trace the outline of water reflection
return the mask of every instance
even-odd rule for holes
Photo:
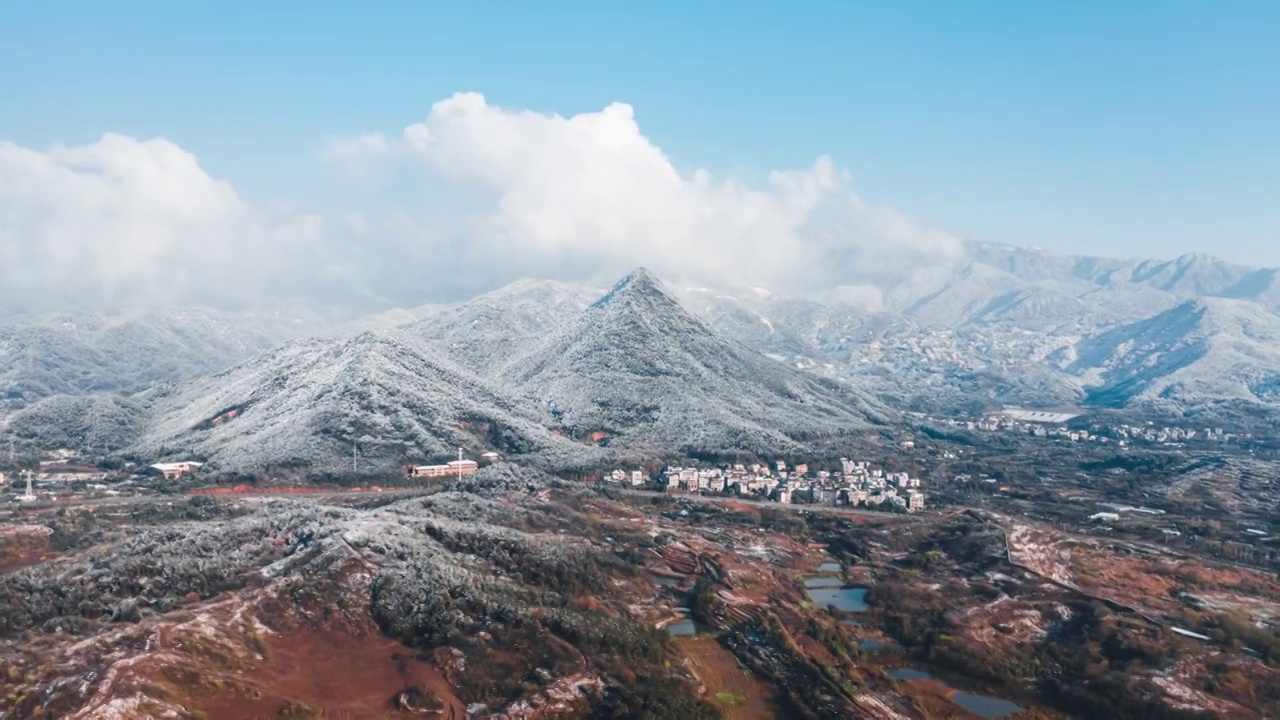
[[[969,711],[985,718],[1005,718],[1022,710],[1021,706],[1007,700],[958,691],[951,695],[952,700]]]
[[[834,606],[838,610],[849,612],[864,612],[869,608],[865,600],[866,588],[820,587],[810,587],[807,591],[810,599],[820,607]]]
[[[692,619],[686,618],[666,626],[666,630],[673,636],[691,636],[697,634],[697,627]]]
[[[949,696],[951,700],[970,712],[985,718],[1004,718],[1020,712],[1023,708],[1012,701],[955,690]],[[889,677],[898,680],[926,680],[931,679],[931,675],[927,672],[911,668],[893,668],[886,671]]]
[[[805,579],[804,584],[806,588],[827,588],[840,587],[845,584],[841,579],[833,577],[812,577]]]

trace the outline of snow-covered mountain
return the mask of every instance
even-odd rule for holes
[[[548,413],[573,437],[625,446],[698,453],[794,451],[813,441],[867,429],[888,420],[893,414],[876,400],[846,385],[792,369],[717,333],[693,315],[645,269],[629,274],[578,316],[575,321],[548,335],[537,348],[491,371],[543,402]]]
[[[534,404],[497,389],[408,336],[368,332],[352,338],[297,341],[224,372],[189,383],[168,396],[155,399],[156,419],[135,450],[153,456],[191,455],[209,460],[222,469],[255,469],[270,465],[329,469],[352,466],[353,450],[366,466],[388,466],[408,460],[445,460],[462,446],[474,455],[492,449],[510,455],[549,452],[570,442],[554,436],[537,418]]]
[[[302,313],[228,313],[199,309],[134,312],[88,312],[8,316],[0,324],[0,406],[19,407],[52,395],[106,392],[132,394],[159,384],[176,382],[215,372],[286,342],[315,332],[324,325],[318,318]]]
[[[1280,317],[1251,302],[1215,298],[1190,300],[1160,314],[1083,339],[1058,356],[1064,370],[1086,379],[1092,404],[1113,407],[1142,407],[1167,413],[1202,412],[1218,406],[1246,409],[1280,405]]]
[[[1237,265],[1205,254],[1191,253],[1169,260],[1133,259],[1127,260],[1058,254],[1043,250],[988,243],[967,243],[967,255],[970,259],[1009,273],[1027,282],[1053,281],[1067,285],[1082,285],[1111,290],[1152,290],[1183,298],[1222,298],[1254,301],[1274,309],[1280,301],[1280,270]]]
[[[783,447],[876,422],[889,414],[875,396],[897,410],[974,411],[1002,404],[1120,408],[1148,414],[1279,415],[1280,281],[1275,270],[1242,267],[1197,254],[1164,261],[1077,257],[1024,248],[968,243],[965,256],[897,275],[851,270],[844,284],[792,296],[721,276],[700,287],[667,289],[646,273],[636,273],[593,305],[600,291],[571,283],[525,280],[455,305],[426,305],[333,326],[304,312],[253,314],[206,311],[90,312],[0,317],[0,416],[30,405],[30,411],[9,420],[22,433],[115,447],[143,435],[142,449],[165,454],[187,451],[223,458],[348,456],[355,435],[403,443],[406,454],[439,454],[449,447],[503,444],[457,428],[456,418],[490,417],[522,439],[507,447],[554,453],[607,435],[612,448],[645,443],[685,449]],[[264,408],[211,431],[202,424],[240,405]],[[338,398],[358,398],[356,418],[344,424]],[[85,418],[110,417],[121,432],[96,429]]]
[[[459,446],[473,454],[491,449],[559,465],[585,465],[610,453],[745,452],[786,453],[885,421],[893,415],[876,401],[832,380],[794,370],[719,335],[688,313],[651,275],[641,269],[584,309],[580,307],[589,290],[560,284],[525,282],[413,321],[399,331],[297,341],[218,374],[149,397],[154,418],[132,450],[148,457],[195,456],[228,470],[297,465],[319,470],[351,467],[353,449],[365,465],[446,458]],[[471,367],[453,363],[451,351]],[[440,344],[434,346],[413,335],[424,335]]]
[[[486,373],[509,362],[546,336],[573,321],[603,291],[590,287],[553,281],[521,280],[457,305],[439,309],[401,327],[402,331],[446,350],[451,357],[480,373]]]
[[[1039,250],[970,243],[966,257],[952,264],[927,267],[901,277],[877,277],[878,286],[851,284],[820,299],[801,300],[752,288],[686,290],[681,297],[716,329],[793,364],[840,377],[884,397],[894,405],[932,411],[975,410],[1001,404],[1041,406],[1092,405],[1161,414],[1269,412],[1280,410],[1272,379],[1280,369],[1277,354],[1267,351],[1271,327],[1280,322],[1280,284],[1275,270],[1243,267],[1202,255],[1188,255],[1170,261],[1120,260],[1059,255]],[[1149,347],[1152,358],[1128,358],[1132,347]]]
[[[8,424],[18,439],[35,442],[39,447],[78,448],[90,453],[108,454],[128,447],[137,441],[146,430],[149,414],[146,402],[109,393],[99,393],[88,395],[55,395],[29,405],[13,415]]]

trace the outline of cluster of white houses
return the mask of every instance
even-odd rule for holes
[[[925,498],[920,489],[921,481],[904,472],[887,472],[866,462],[842,459],[840,471],[819,470],[811,472],[807,464],[801,463],[789,468],[785,460],[771,464],[738,464],[722,467],[699,468],[693,467],[668,467],[662,472],[658,482],[659,488],[671,492],[697,492],[761,497],[784,503],[804,503],[855,506],[880,506],[887,503],[914,512],[924,510]],[[637,486],[648,483],[648,477],[638,470],[619,470],[613,471],[604,478],[609,482]]]
[[[1015,410],[1007,410],[1001,413],[987,415],[975,420],[961,420],[949,418],[929,418],[936,422],[972,430],[1024,434],[1042,438],[1065,440],[1073,442],[1116,443],[1123,447],[1135,442],[1172,444],[1196,441],[1203,442],[1230,442],[1240,439],[1237,435],[1225,432],[1222,428],[1209,428],[1199,429],[1169,426],[1157,426],[1152,422],[1144,426],[1123,424],[1116,425],[1094,424],[1091,430],[1069,428],[1064,423],[1079,416],[1073,414]]]

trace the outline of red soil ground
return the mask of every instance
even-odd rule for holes
[[[705,687],[707,699],[722,709],[726,720],[753,720],[778,716],[774,703],[777,693],[773,687],[742,668],[734,656],[713,638],[704,637],[679,640],[679,647],[689,661],[687,665]]]
[[[298,709],[298,717],[344,718],[351,720],[407,716],[411,714],[396,709],[391,700],[409,687],[434,693],[443,701],[442,713],[424,716],[460,720],[466,716],[461,702],[457,699],[437,668],[416,658],[414,651],[395,641],[376,635],[355,636],[341,631],[327,631],[302,627],[264,638],[266,660],[258,667],[236,679],[235,687],[215,697],[198,699],[187,706],[212,718],[279,718],[290,705]],[[306,714],[305,709],[314,709],[315,715]]]
[[[24,525],[0,524],[0,573],[6,573],[28,565],[37,564],[47,559],[50,552],[48,539],[52,532],[49,528],[37,525]]]

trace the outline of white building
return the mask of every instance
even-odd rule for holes
[[[907,508],[909,512],[919,512],[925,510],[924,496],[922,493],[913,491],[909,495]]]
[[[165,479],[174,480],[195,472],[203,465],[199,462],[183,461],[184,462],[162,463],[154,464],[150,466],[153,469],[161,472]]]

